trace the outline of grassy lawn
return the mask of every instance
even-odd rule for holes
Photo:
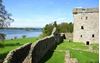
[[[79,62],[80,63],[100,63],[98,62],[99,60],[99,54],[94,52],[90,52],[89,49],[89,47],[82,43],[69,42],[65,40],[64,42],[57,46],[57,47],[54,51],[54,52],[49,60],[44,63],[64,63],[65,52],[68,50],[70,50],[71,57],[73,58],[77,58]],[[4,46],[5,47],[0,47],[0,59],[4,59],[8,52],[24,44],[31,42],[33,43],[34,42],[39,39],[37,38],[25,38],[23,39],[19,39],[9,40],[5,40],[4,44],[3,42]],[[98,53],[99,45],[97,44],[93,45],[89,45],[92,47],[93,47],[94,51],[97,51]]]
[[[83,51],[71,50],[71,57],[76,58],[78,59],[79,63],[99,63],[99,55],[98,54],[89,52]]]
[[[99,63],[99,54],[94,52],[90,52],[89,49],[89,47],[82,43],[74,43],[76,42],[72,43],[74,42],[69,42],[65,40],[64,42],[57,46],[57,47],[52,56],[46,63],[64,63],[64,59],[65,53],[67,50],[70,50],[71,57],[73,58],[77,58],[79,63]],[[94,48],[96,52],[97,50],[98,52],[98,49],[99,45],[97,44],[93,45],[90,45],[91,47],[96,47]]]
[[[4,46],[5,47],[0,47],[0,59],[2,59],[6,56],[8,52],[24,44],[31,42],[32,43],[36,41],[38,39],[36,38],[21,38],[23,39],[18,39],[10,40],[6,40],[2,43]]]

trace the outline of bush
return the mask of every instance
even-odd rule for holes
[[[23,35],[22,38],[26,38],[26,35]]]

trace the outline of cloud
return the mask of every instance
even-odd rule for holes
[[[30,18],[14,18],[15,20],[13,23],[12,22],[10,27],[43,27],[47,24],[52,23],[55,21],[57,21],[58,24],[62,22],[71,22],[71,19],[68,19],[65,17],[60,18],[51,16],[45,16],[47,17],[43,16],[38,16],[40,17]]]
[[[40,18],[36,19],[32,18],[34,19],[30,18],[15,18],[15,20],[13,23],[12,22],[10,27],[44,27],[45,25],[46,24],[47,24],[49,19],[48,18],[44,19],[46,18]]]

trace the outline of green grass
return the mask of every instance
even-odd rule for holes
[[[54,52],[52,56],[46,63],[64,63],[64,57],[65,53],[63,52]]]
[[[99,59],[98,54],[89,52],[84,51],[80,51],[79,49],[79,51],[75,50],[71,50],[71,57],[76,58],[78,59],[79,63],[98,63]]]
[[[82,43],[70,42],[69,42],[65,40],[64,42],[57,46],[57,47],[54,51],[54,52],[49,60],[44,63],[64,63],[65,52],[68,50],[70,50],[71,57],[73,58],[77,58],[79,62],[80,63],[98,63],[99,59],[99,54],[98,53],[90,52],[88,50],[89,47]],[[19,39],[9,40],[5,40],[5,42],[1,43],[0,41],[0,45],[4,46],[2,47],[0,47],[0,59],[4,59],[9,51],[10,51],[22,45],[30,42],[33,43],[37,40],[39,39],[37,38],[22,38],[24,39]],[[98,51],[99,47],[98,46],[100,45],[96,44],[93,44],[89,46],[94,47],[92,48],[96,51]]]
[[[88,50],[89,47],[82,43],[71,42],[67,42],[66,39],[64,42],[57,46],[56,50],[55,51],[52,56],[46,63],[64,63],[65,52],[68,50],[69,50],[72,58],[77,58],[79,63],[98,63],[99,59],[99,54],[98,53],[90,52]],[[95,50],[98,51],[98,46],[99,48],[98,44],[95,44]],[[94,45],[89,45],[92,46],[94,47]]]
[[[5,40],[3,43],[4,47],[0,47],[0,59],[4,59],[4,58],[7,54],[8,52],[24,44],[32,42],[30,43],[32,43],[36,41],[38,39],[36,38],[21,38],[23,39],[19,39],[9,40]]]

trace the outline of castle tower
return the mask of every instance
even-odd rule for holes
[[[73,10],[74,24],[73,40],[75,42],[83,42],[88,45],[94,43],[99,43],[99,9],[97,8],[76,8],[74,9]]]

